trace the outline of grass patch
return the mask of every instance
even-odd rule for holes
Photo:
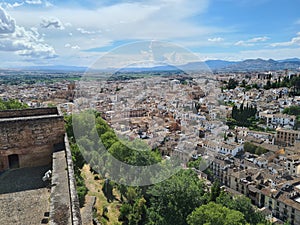
[[[99,174],[93,174],[90,170],[90,169],[89,165],[84,165],[84,166],[81,171],[82,176],[89,191],[88,190],[88,195],[91,196],[95,196],[96,198],[96,202],[95,207],[97,211],[96,212],[96,216],[98,219],[102,224],[113,225],[121,225],[121,222],[117,221],[120,214],[119,210],[122,204],[120,202],[120,196],[119,192],[115,189],[113,189],[114,200],[112,202],[108,202],[107,199],[102,191],[102,188],[105,181]],[[107,208],[108,211],[105,213],[103,213],[103,208]]]

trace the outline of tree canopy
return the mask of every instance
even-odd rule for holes
[[[149,188],[148,192],[147,192],[150,196],[149,219],[149,224],[161,225],[174,224],[182,225],[186,224],[186,219],[189,214],[197,207],[201,205],[207,201],[206,197],[204,196],[205,192],[205,186],[203,182],[197,177],[196,173],[191,170],[182,170],[175,175],[170,178]]]
[[[25,109],[30,107],[26,104],[25,103],[21,103],[21,102],[15,99],[10,99],[6,101],[5,101],[1,99],[0,100],[0,110],[4,110],[21,109]]]
[[[203,205],[197,208],[188,216],[187,221],[189,225],[242,225],[246,224],[246,222],[242,213],[238,211],[229,209],[223,205],[210,202],[209,204],[205,205]]]

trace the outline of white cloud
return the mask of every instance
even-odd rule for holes
[[[98,9],[91,9],[81,8],[74,6],[71,11],[68,7],[52,8],[40,10],[22,7],[18,10],[13,10],[12,14],[17,21],[25,27],[29,27],[36,26],[36,22],[40,18],[59,18],[62,22],[66,21],[73,26],[69,28],[66,23],[61,23],[65,28],[65,33],[55,29],[45,29],[42,31],[46,34],[45,39],[56,48],[59,55],[62,60],[70,58],[73,52],[71,48],[64,48],[65,43],[80,43],[80,48],[83,50],[108,46],[116,47],[112,43],[121,40],[150,40],[152,39],[179,42],[186,41],[190,43],[193,42],[193,46],[198,46],[199,40],[207,45],[211,45],[213,41],[218,41],[216,33],[227,32],[231,31],[225,27],[219,28],[220,27],[207,26],[200,23],[191,23],[190,17],[202,14],[207,10],[210,0],[201,0],[197,1],[183,0],[149,0],[145,1],[124,1],[107,6],[102,4]],[[86,54],[92,54],[90,51]],[[211,41],[207,41],[210,37]]]
[[[241,40],[235,43],[234,45],[239,46],[254,46],[256,42],[257,43],[260,42],[264,42],[270,39],[269,37],[264,36],[262,37],[257,37],[243,41],[244,40]]]
[[[46,0],[27,0],[23,3],[26,3],[28,5],[45,6],[44,7],[48,8],[53,6],[54,5],[50,2]]]
[[[48,7],[52,7],[54,5],[48,1],[45,1],[45,6]]]
[[[254,44],[252,43],[250,43],[246,41],[239,41],[237,42],[233,45],[240,46],[254,46]]]
[[[52,27],[60,30],[64,30],[65,28],[62,22],[57,18],[52,17],[50,18],[43,18],[41,24],[39,25],[43,28],[50,28]]]
[[[101,30],[103,36],[112,40],[129,39],[158,39],[171,40],[175,38],[189,37],[187,38],[195,37],[196,38],[202,35],[212,35],[216,32],[227,31],[226,28],[209,27],[202,25],[191,23],[185,19],[202,13],[208,8],[209,0],[192,1],[188,0],[172,1],[151,0],[147,1],[123,2],[108,6],[102,6],[95,10],[80,8],[74,8],[70,10],[66,8],[58,8],[47,11],[39,11],[29,10],[15,11],[14,15],[17,20],[22,20],[24,26],[34,26],[34,18],[39,17],[50,17],[54,16],[64,21],[70,22],[74,27],[81,28],[78,32],[97,35]],[[75,37],[75,32],[73,32]]]
[[[271,38],[265,36],[263,37],[258,37],[250,39],[247,41],[251,43],[262,42],[266,41],[270,39]]]
[[[79,50],[81,48],[77,45],[73,46],[70,47],[75,50]]]
[[[8,15],[4,9],[0,7],[0,34],[2,34],[13,33],[15,30],[15,20]]]
[[[17,25],[14,19],[9,16],[3,8],[0,8],[0,15],[1,23],[0,28],[1,32],[0,41],[0,51],[9,51],[17,53],[19,55],[25,56],[29,56],[35,58],[51,58],[56,57],[56,54],[54,48],[45,43],[38,32],[36,28],[32,28],[28,30],[23,27]]]
[[[275,47],[289,46],[300,45],[300,32],[298,32],[296,37],[292,38],[290,41],[284,42],[279,42],[270,44],[270,46]]]
[[[40,0],[27,0],[25,1],[27,4],[38,5],[42,4],[44,3]]]
[[[72,24],[69,22],[67,22],[63,24],[65,25],[63,26],[68,27],[72,27]]]
[[[217,37],[213,38],[209,38],[208,41],[211,42],[220,42],[224,41],[224,39],[220,37]]]
[[[94,34],[98,32],[95,31],[90,31],[86,30],[83,28],[77,28],[77,32],[78,31],[82,34]]]
[[[39,6],[43,6],[47,8],[52,7],[53,5],[52,3],[46,0],[25,0],[27,1],[13,2],[15,3],[4,2],[0,2],[0,6],[1,6],[6,9],[12,9],[17,8],[21,6],[30,5]]]
[[[19,7],[25,4],[23,3],[25,2],[17,2],[13,3],[1,2],[0,5],[1,6],[4,8],[9,9],[11,9]]]
[[[65,45],[66,48],[70,48],[74,50],[78,50],[81,48],[77,45],[72,46],[72,45],[68,43],[66,44]]]
[[[13,9],[14,8],[19,7],[25,4],[23,3],[25,2],[19,2],[21,3],[16,2],[11,5]]]

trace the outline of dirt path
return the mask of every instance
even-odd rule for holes
[[[115,189],[113,193],[115,195],[116,199],[112,202],[107,202],[107,200],[105,196],[102,191],[102,187],[104,182],[104,179],[95,180],[95,177],[99,177],[99,175],[95,175],[90,171],[90,167],[88,165],[84,165],[83,169],[82,170],[82,175],[85,180],[86,185],[89,191],[88,194],[90,196],[95,196],[96,198],[96,202],[95,207],[97,210],[97,216],[99,220],[102,224],[113,225],[122,224],[118,221],[119,213],[119,208],[121,207],[121,203],[117,200],[115,200],[120,198],[119,194]],[[106,219],[102,216],[103,208],[107,207],[108,211],[107,215],[107,219]]]

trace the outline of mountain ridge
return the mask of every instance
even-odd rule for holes
[[[290,69],[291,70],[300,70],[300,58],[292,58],[281,60],[276,60],[270,59],[266,60],[259,58],[256,59],[248,59],[241,61],[212,60],[207,60],[203,62],[192,62],[182,65],[177,66],[171,65],[165,65],[149,67],[133,67],[123,68],[119,69],[115,68],[99,70],[100,71],[108,71],[129,72],[147,72],[170,71],[180,70],[187,71],[208,70],[224,72],[239,72],[262,71],[269,71]],[[58,65],[51,65],[49,66],[35,66],[23,67],[11,68],[11,69],[39,71],[55,71],[84,72],[89,70],[89,67]]]

